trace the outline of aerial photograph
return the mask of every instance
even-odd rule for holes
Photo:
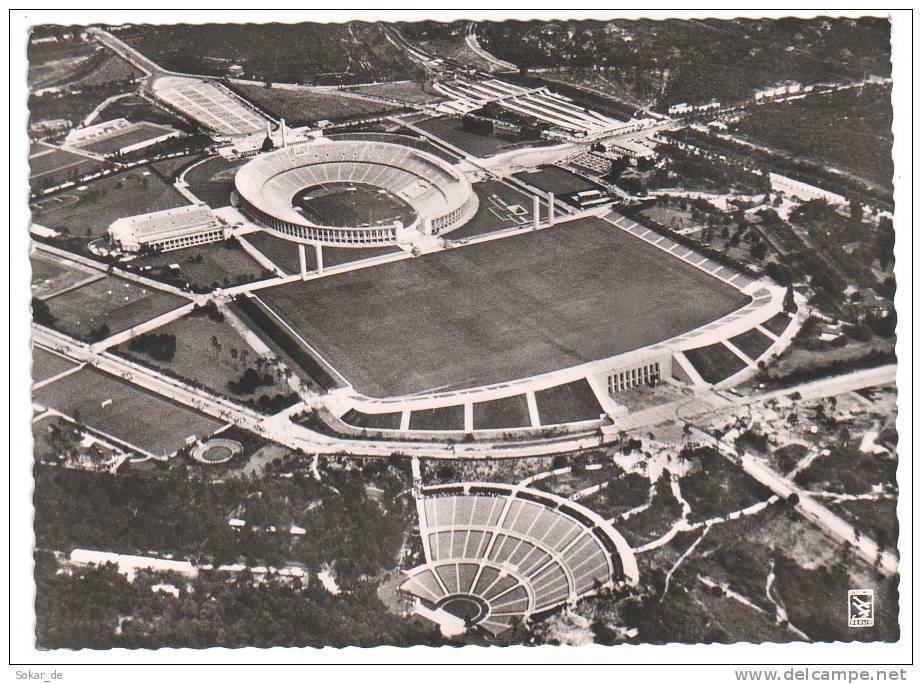
[[[33,472],[34,643],[36,650],[394,646],[558,646],[671,644],[900,641],[896,316],[891,18],[877,17],[574,19],[183,24],[163,11],[160,23],[35,23],[27,36]]]

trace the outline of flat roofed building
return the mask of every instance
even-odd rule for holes
[[[124,251],[135,252],[145,249],[164,252],[225,239],[224,228],[207,205],[191,205],[146,214],[118,219],[109,226],[109,239]]]

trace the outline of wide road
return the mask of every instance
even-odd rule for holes
[[[558,454],[600,447],[615,440],[613,434],[603,437],[589,433],[526,442],[506,443],[477,442],[466,444],[450,444],[341,439],[310,430],[291,421],[290,415],[308,409],[307,404],[299,403],[278,414],[265,416],[223,397],[218,396],[112,354],[95,352],[89,345],[38,325],[33,325],[33,342],[55,350],[80,363],[87,363],[109,373],[126,379],[144,389],[257,433],[284,446],[310,453],[348,453],[355,456],[384,457],[397,453],[428,458],[508,459]],[[883,367],[809,383],[777,392],[731,402],[722,399],[725,408],[769,399],[777,395],[798,391],[806,398],[829,396],[864,387],[885,384],[893,381],[895,366]],[[667,413],[648,425],[675,419],[675,406]],[[717,412],[712,405],[708,412]]]

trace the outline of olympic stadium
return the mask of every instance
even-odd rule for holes
[[[236,174],[235,185],[241,209],[272,234],[294,242],[338,246],[367,246],[397,244],[405,234],[416,232],[426,235],[442,235],[464,224],[477,211],[477,199],[467,178],[450,164],[424,151],[395,143],[345,140],[316,142],[305,145],[288,146],[254,158]],[[329,203],[337,194],[353,192],[365,190],[358,202],[373,213],[349,212],[345,206],[334,207]],[[329,212],[311,214],[311,200],[326,198]],[[320,222],[331,215],[338,218],[337,224]]]
[[[468,163],[454,164],[417,147],[388,141],[321,138],[257,155],[241,167],[234,180],[236,207],[259,229],[299,251],[300,271],[248,294],[248,302],[258,316],[279,324],[307,358],[308,372],[327,390],[320,400],[334,431],[391,439],[402,435],[475,434],[486,436],[547,429],[593,431],[618,422],[629,412],[619,397],[634,388],[669,382],[698,390],[735,384],[756,371],[758,363],[787,345],[797,326],[785,310],[785,289],[750,276],[604,207],[560,211],[551,194],[543,217],[544,196],[523,191],[521,205],[534,206],[530,220],[471,239],[445,239],[482,212]],[[323,267],[325,250],[389,247],[394,251],[369,260],[366,266]],[[307,269],[306,244],[315,248],[317,271]],[[493,205],[488,216],[500,216]]]

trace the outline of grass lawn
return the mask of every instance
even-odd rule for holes
[[[187,301],[175,295],[150,288],[115,276],[108,275],[100,279],[46,300],[51,313],[56,319],[54,327],[72,336],[84,339],[93,328],[106,324],[112,334],[122,331],[182,306]]]
[[[141,273],[166,280],[196,291],[203,291],[267,278],[273,275],[267,271],[241,247],[235,247],[229,242],[217,242],[185,248],[180,250],[139,257],[128,263],[128,267]],[[171,268],[172,265],[178,265],[179,269]],[[151,270],[143,270],[149,266]]]
[[[353,92],[383,97],[409,103],[416,103],[432,101],[442,97],[439,93],[426,87],[425,82],[413,81],[390,83],[380,83],[350,88]]]
[[[410,412],[409,430],[464,430],[464,405],[457,405]]]
[[[98,238],[105,235],[110,224],[119,218],[188,205],[187,200],[171,185],[149,170],[136,169],[104,178],[91,183],[84,190],[74,189],[67,192],[68,196],[76,198],[76,202],[60,203],[44,202],[33,210],[33,221],[42,225],[78,237]]]
[[[127,343],[118,346],[118,351],[130,355],[138,361],[146,365],[164,369],[170,373],[193,381],[197,384],[223,395],[235,396],[226,383],[238,379],[246,367],[254,367],[258,355],[228,322],[216,322],[203,315],[186,315],[151,332],[158,334],[173,334],[176,339],[176,350],[174,358],[169,361],[155,360],[140,352],[130,350]],[[260,388],[253,396],[288,392],[285,382],[277,379],[274,385]],[[216,337],[221,347],[217,354],[211,344],[212,337]],[[243,350],[247,352],[246,366],[242,362],[240,354]],[[237,360],[232,350],[236,350]]]
[[[792,320],[789,314],[782,311],[776,314],[767,321],[761,324],[766,329],[778,336],[782,335]]]
[[[597,420],[603,411],[586,379],[581,379],[576,381],[536,392],[535,397],[541,424],[550,425],[588,420]]]
[[[243,236],[245,240],[286,272],[292,274],[299,272],[300,267],[297,243],[279,238],[265,232],[255,232]],[[329,247],[323,246],[323,265],[327,268],[391,253],[401,252],[400,247],[392,246],[361,248]],[[311,271],[316,270],[317,266],[315,249],[313,245],[305,245],[307,269]]]
[[[100,272],[59,258],[46,252],[35,250],[31,256],[30,262],[32,271],[31,284],[31,290],[34,297],[45,298],[88,279],[103,276]]]
[[[746,364],[723,344],[717,343],[695,349],[684,351],[685,355],[705,381],[712,384],[717,383],[729,377],[744,368]]]
[[[380,429],[399,429],[402,413],[398,412],[379,414],[368,414],[351,408],[347,413],[342,416],[341,420],[346,423],[355,427],[361,428]]]
[[[333,120],[392,111],[398,108],[379,102],[362,100],[338,95],[333,91],[328,92],[320,91],[294,90],[241,84],[234,83],[232,88],[247,99],[278,118],[286,118],[286,125],[298,125],[325,120]]]
[[[723,316],[749,301],[735,289],[599,219],[588,218],[545,229],[309,281],[291,283],[262,290],[259,296],[362,392],[375,397],[452,388],[471,387],[522,378],[607,357],[658,342]]]
[[[222,157],[213,157],[200,163],[189,169],[184,178],[189,185],[189,189],[194,195],[213,208],[218,208],[230,205],[230,197],[234,187],[234,178],[238,169],[245,164],[247,160],[227,160]]]
[[[530,140],[523,140],[516,136],[508,133],[498,132],[491,136],[481,135],[464,130],[460,118],[440,117],[417,123],[417,127],[424,130],[472,155],[480,157],[488,157],[499,153],[532,145],[540,141]]]
[[[763,354],[774,343],[770,338],[756,328],[754,328],[729,339],[730,342],[751,359],[754,360]]]
[[[55,149],[30,158],[30,178],[38,178],[59,171],[70,174],[78,169],[83,173],[89,173],[93,167],[102,168],[106,163],[82,155],[59,149]]]
[[[478,209],[474,216],[462,226],[446,234],[447,239],[461,239],[518,226],[531,226],[533,213],[532,208],[533,203],[532,196],[499,181],[485,181],[472,184],[479,200]],[[547,210],[542,207],[542,213]]]
[[[473,404],[473,429],[488,430],[498,430],[519,427],[527,427],[531,426],[526,399],[525,394]]]
[[[674,229],[684,229],[700,225],[693,220],[690,212],[669,206],[661,206],[657,205],[641,211],[640,213],[664,226]]]
[[[76,363],[56,353],[37,346],[33,346],[32,355],[32,372],[33,384],[46,380],[72,368],[76,367]]]
[[[186,438],[191,435],[202,436],[208,435],[221,426],[221,422],[176,403],[147,392],[119,378],[91,368],[85,368],[34,392],[34,400],[85,424],[89,427],[112,436],[119,440],[154,454],[172,453],[184,444]]]

